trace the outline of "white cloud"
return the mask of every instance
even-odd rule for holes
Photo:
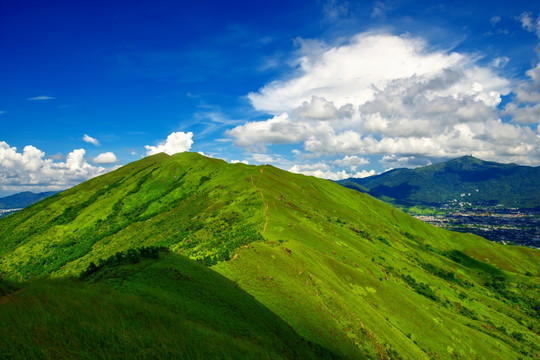
[[[478,56],[440,50],[432,50],[422,39],[384,34],[364,33],[354,37],[346,44],[332,47],[317,41],[299,41],[302,55],[290,62],[298,64],[297,74],[289,78],[271,82],[259,90],[247,95],[255,109],[276,115],[268,120],[248,122],[226,132],[235,144],[250,149],[265,149],[270,144],[302,144],[305,151],[319,157],[335,156],[392,155],[402,158],[418,158],[443,159],[470,154],[494,161],[540,164],[539,137],[529,127],[520,125],[536,123],[538,119],[540,93],[530,91],[531,84],[540,86],[540,73],[533,69],[527,72],[531,80],[528,87],[523,87],[516,98],[523,100],[529,95],[528,104],[507,105],[506,112],[515,117],[513,124],[502,122],[498,108],[502,96],[510,93],[513,83],[497,74],[497,68],[503,67],[509,60],[505,57],[496,58],[490,65],[480,66],[477,61]]]
[[[116,156],[113,152],[106,152],[100,154],[91,161],[95,164],[111,164],[119,162]]]
[[[84,142],[90,143],[96,146],[100,146],[100,142],[97,139],[90,136],[86,134],[84,134],[83,138],[82,138]]]
[[[320,163],[311,164],[293,165],[288,171],[305,175],[313,176],[326,179],[335,180],[340,180],[350,178],[361,178],[374,175],[377,173],[373,170],[368,171],[364,170],[357,172],[351,172],[349,173],[344,170],[333,171],[329,165],[323,162],[318,162]]]
[[[333,21],[339,19],[339,18],[348,14],[348,2],[344,1],[332,0],[327,0],[323,7],[323,13],[326,20]]]
[[[372,12],[370,16],[373,18],[380,18],[384,19],[386,16],[386,12],[391,9],[388,5],[381,1],[375,1]]]
[[[276,161],[276,159],[270,155],[266,154],[257,153],[254,153],[250,155],[254,162],[269,164],[270,163],[275,163]]]
[[[504,113],[511,116],[514,122],[525,124],[540,124],[540,63],[533,68],[527,71],[526,74],[531,80],[521,82],[514,91],[515,96],[511,102],[506,105]]]
[[[10,147],[6,142],[0,141],[0,188],[4,191],[27,191],[32,190],[36,191],[55,190],[65,189],[95,176],[105,173],[107,169],[90,165],[84,158],[85,153],[85,149],[76,149],[69,153],[65,162],[54,162],[53,159],[46,158],[44,152],[31,145],[25,146],[22,152],[18,152],[16,147]]]
[[[498,57],[493,60],[491,64],[492,64],[493,67],[498,68],[502,68],[506,66],[510,60],[508,57],[504,56],[500,57]]]
[[[250,93],[248,97],[256,109],[274,114],[287,112],[310,100],[312,96],[323,97],[329,101],[333,101],[338,108],[349,103],[357,106],[371,100],[376,90],[383,88],[392,80],[435,75],[446,69],[463,68],[473,62],[467,56],[456,53],[447,53],[443,51],[428,52],[426,43],[421,39],[379,34],[366,33],[355,36],[349,44],[325,49],[318,42],[303,42],[302,55],[297,61],[299,64],[298,75],[290,80],[275,81],[263,87],[256,93]],[[493,73],[493,78],[498,78]]]
[[[520,21],[524,29],[530,32],[534,32],[540,39],[540,13],[536,20],[533,19],[532,14],[533,13],[527,12],[523,12],[518,18]]]
[[[230,160],[230,163],[233,164],[240,163],[248,165],[250,163],[246,160]]]
[[[297,107],[293,112],[298,118],[302,118],[322,120],[326,120],[347,118],[351,118],[355,112],[352,104],[348,104],[344,105],[339,109],[336,108],[333,102],[327,101],[324,97],[312,96],[311,100],[310,102],[304,101],[301,106]]]
[[[48,159],[55,160],[65,160],[66,158],[66,156],[62,153],[60,152],[55,154],[47,156]]]
[[[492,26],[494,26],[500,22],[501,20],[502,19],[498,16],[494,16],[490,19],[490,24],[491,22]]]
[[[355,178],[363,178],[375,175],[378,173],[373,169],[368,171],[364,170],[355,173],[350,175],[350,177]]]
[[[193,143],[192,136],[193,138],[193,133],[191,132],[186,133],[182,132],[174,132],[169,135],[165,141],[160,143],[156,146],[145,145],[146,153],[147,156],[152,155],[163,152],[169,155],[190,150]]]
[[[292,143],[304,140],[305,134],[309,132],[311,127],[309,124],[297,123],[292,121],[287,113],[283,113],[266,121],[256,122],[249,122],[245,124],[226,131],[226,134],[236,139],[233,144],[247,147],[257,145],[261,148],[264,148],[264,144],[268,143],[275,144]]]
[[[423,166],[431,165],[431,161],[424,157],[407,156],[403,157],[399,157],[395,155],[384,155],[380,162],[385,165],[387,169],[400,168],[406,167],[409,168],[413,168]]]
[[[369,160],[365,159],[366,158],[355,156],[357,155],[354,155],[350,156],[345,156],[344,158],[336,160],[334,162],[337,166],[344,167],[349,167],[354,171],[355,171],[357,167],[363,166],[369,164]]]
[[[55,97],[47,96],[35,96],[37,97],[32,97],[27,99],[27,100],[34,101],[42,101],[51,100],[55,99]]]

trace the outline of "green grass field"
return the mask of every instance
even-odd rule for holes
[[[327,350],[304,340],[281,319],[239,288],[233,282],[197,263],[181,256],[162,251],[154,258],[130,258],[114,264],[105,266],[80,279],[61,279],[37,280],[13,285],[0,300],[0,357],[4,359],[151,359],[236,359],[240,357],[264,359],[292,358],[299,359],[338,358]]]
[[[269,324],[279,318],[306,347],[289,346],[299,350],[295,353],[282,353],[279,342],[273,340],[261,346],[268,358],[312,356],[313,351],[328,352],[345,358],[438,359],[508,359],[535,358],[539,351],[539,252],[533,249],[500,245],[472,235],[453,233],[425,224],[378,200],[326,180],[289,173],[270,166],[233,165],[192,153],[183,153],[172,156],[161,154],[145,158],[47,199],[0,221],[0,274],[4,280],[26,281],[21,292],[9,296],[18,299],[26,293],[65,288],[99,299],[99,288],[114,293],[106,298],[125,305],[124,296],[141,296],[161,311],[172,311],[175,305],[162,292],[165,286],[146,286],[146,281],[155,285],[170,275],[165,264],[176,254],[188,257],[207,266],[199,268],[215,276],[222,275],[269,312]],[[123,282],[123,276],[110,276],[106,266],[84,281],[65,280],[77,276],[116,253],[143,246],[167,247],[171,254],[165,260],[151,262],[157,273],[142,270],[140,280]],[[216,329],[224,341],[215,344],[214,348],[229,347],[222,351],[230,357],[257,358],[257,346],[241,357],[243,344],[255,342],[234,335],[227,326]],[[202,314],[218,301],[212,292],[200,292],[195,300]],[[198,351],[204,359],[204,347],[186,341],[182,349]],[[124,351],[135,358],[136,348],[119,344],[115,351]],[[221,324],[222,313],[207,311],[212,322]],[[179,326],[170,336],[181,340],[186,329]],[[80,322],[64,321],[64,328],[82,328]],[[242,329],[251,329],[258,321],[246,319]],[[13,313],[1,301],[1,317]],[[21,327],[17,337],[25,338],[28,328]],[[164,348],[160,355],[177,354],[170,348]],[[230,294],[217,289],[221,298],[230,298]],[[64,306],[86,308],[85,303]],[[242,322],[244,314],[233,314]],[[49,276],[52,280],[31,280]]]

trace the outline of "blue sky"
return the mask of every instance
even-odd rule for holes
[[[269,163],[287,170],[334,179],[378,173],[390,168],[418,166],[470,154],[488,160],[540,165],[540,69],[538,65],[540,33],[540,4],[528,1],[457,1],[453,3],[428,1],[200,1],[36,1],[0,0],[0,196],[26,190],[62,189],[155,152],[198,151],[210,156],[253,164]]]

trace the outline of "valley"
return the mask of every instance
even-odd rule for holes
[[[512,244],[536,248],[540,248],[540,215],[538,212],[531,210],[508,209],[499,207],[487,207],[451,209],[445,208],[438,211],[431,209],[423,212],[433,213],[429,215],[423,214],[417,214],[414,210],[409,212],[415,217],[430,224],[450,230],[455,231],[471,233],[481,236],[492,241],[504,244]]]
[[[538,248],[540,243],[540,167],[532,167],[483,161],[471,156],[465,156],[449,161],[412,169],[395,169],[379,175],[358,179],[350,179],[337,181],[342,185],[371,195],[393,205],[425,222],[450,230],[475,234],[501,244],[513,244]]]

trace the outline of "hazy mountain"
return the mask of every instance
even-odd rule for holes
[[[18,193],[5,197],[0,198],[0,209],[17,209],[24,208],[44,199],[59,192],[57,191],[52,191],[50,192],[43,192],[39,193],[25,192]]]
[[[501,204],[507,207],[516,207],[524,209],[540,208],[540,167],[532,167],[483,161],[471,156],[466,156],[450,161],[413,169],[395,169],[382,174],[360,179],[353,178],[337,182],[342,185],[367,193],[373,196],[398,204],[409,206],[420,205],[437,206],[454,201],[463,201],[478,205],[482,204],[491,205]]]
[[[273,167],[232,164],[191,153],[171,155],[160,154],[142,159],[49,198],[0,221],[0,323],[0,347],[9,358],[77,357],[94,358],[163,358],[333,358],[452,359],[457,358],[502,359],[533,358],[540,350],[539,291],[540,253],[533,249],[500,245],[469,234],[453,233],[425,224],[380,201],[326,180],[289,173]],[[31,280],[37,277],[52,277],[48,280]],[[207,266],[195,264],[185,256]]]

